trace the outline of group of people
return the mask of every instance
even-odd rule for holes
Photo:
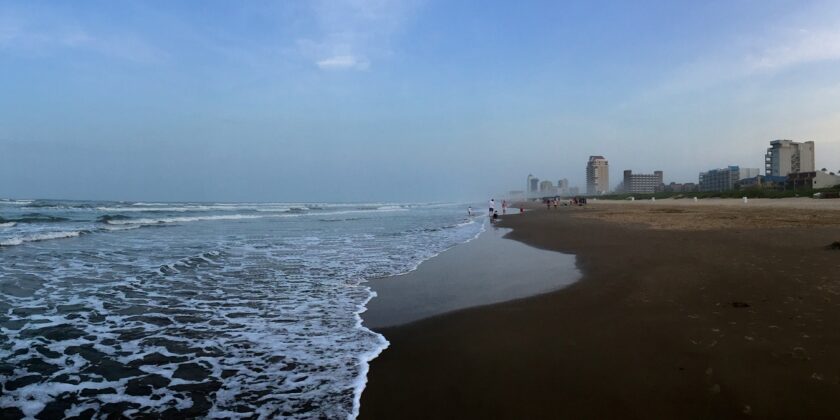
[[[586,197],[574,197],[569,200],[563,200],[562,203],[563,206],[582,206],[586,204]],[[556,209],[561,203],[561,199],[557,198],[551,199],[544,199],[543,202],[546,206],[546,208],[550,210],[552,206]]]
[[[553,206],[556,210],[560,205],[565,206],[582,206],[587,204],[587,200],[586,197],[574,197],[568,200],[561,200],[556,197],[549,199],[550,198],[543,199],[543,203],[549,211]],[[488,203],[489,215],[491,222],[497,221],[499,217],[499,213],[497,209],[497,204],[495,199],[491,198]],[[503,215],[507,213],[508,204],[506,200],[503,200],[501,206],[501,214]],[[468,209],[468,216],[473,217],[473,210],[471,206]],[[524,208],[520,208],[520,213],[524,212]]]
[[[489,201],[489,216],[492,222],[496,222],[499,217],[499,213],[497,209],[497,204],[492,197]],[[507,213],[508,204],[506,200],[503,200],[501,206],[501,211],[503,215]],[[473,217],[473,212],[472,207],[468,207],[468,216]],[[524,212],[524,209],[520,208],[520,212]]]

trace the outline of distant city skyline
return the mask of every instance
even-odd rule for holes
[[[763,169],[755,168],[745,168],[737,165],[700,171],[701,180],[705,173],[711,171],[729,171],[732,167],[737,168],[738,176],[732,176],[735,181],[747,178],[753,178],[759,174],[778,177],[783,177],[791,173],[820,171],[816,164],[815,142],[811,141],[799,142],[787,139],[776,139],[769,142],[770,147],[765,150]],[[607,176],[610,191],[621,192],[641,192],[632,186],[628,188],[627,181],[635,179],[647,185],[640,189],[646,192],[651,189],[654,184],[661,184],[663,188],[670,183],[677,184],[698,182],[697,176],[692,180],[677,180],[664,178],[663,171],[655,171],[651,174],[633,174],[634,169],[626,169],[622,171],[624,175],[620,181],[609,182],[609,164],[605,162],[603,171]],[[590,168],[594,160],[606,160],[602,155],[589,156],[584,183],[587,193],[591,194],[590,173],[595,170]],[[822,167],[828,172],[840,174],[840,169],[833,169]],[[532,178],[540,180],[529,173],[529,183]],[[568,184],[568,179],[564,179],[557,183],[564,181]]]
[[[562,2],[323,0],[272,3],[208,1],[200,3],[93,0],[72,2],[6,1],[0,4],[0,197],[139,200],[264,201],[431,201],[484,200],[489,195],[522,187],[522,175],[531,172],[545,180],[568,179],[570,187],[586,188],[582,163],[591,155],[604,154],[615,172],[609,189],[616,188],[621,170],[663,171],[669,181],[695,182],[698,172],[725,165],[764,168],[763,151],[774,138],[817,143],[816,168],[840,169],[840,3],[834,1]]]

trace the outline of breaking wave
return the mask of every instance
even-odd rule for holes
[[[17,218],[11,219],[5,219],[0,216],[0,223],[7,223],[11,222],[22,223],[56,223],[68,221],[70,220],[68,218],[55,216],[39,213],[26,213]]]
[[[78,237],[82,235],[90,233],[90,231],[84,230],[79,231],[65,231],[41,233],[13,237],[8,239],[0,240],[0,246],[15,246],[30,242],[36,242],[56,239],[60,239]]]

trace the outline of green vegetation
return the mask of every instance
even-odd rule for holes
[[[753,198],[777,198],[800,197],[813,197],[813,194],[819,192],[835,192],[840,191],[840,186],[836,186],[831,188],[821,189],[774,190],[773,189],[755,188],[739,189],[721,192],[662,192],[650,194],[633,194],[629,193],[604,195],[598,197],[598,199],[613,200],[624,200],[634,196],[636,200],[648,200],[652,198],[661,199],[669,198],[678,199],[695,197],[700,198],[740,198],[744,197]]]

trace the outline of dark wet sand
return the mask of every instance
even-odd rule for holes
[[[552,291],[572,283],[580,278],[580,272],[576,269],[574,256],[535,248],[520,242],[502,238],[512,230],[488,225],[486,231],[473,241],[453,248],[423,263],[419,269],[404,275],[371,280],[369,284],[377,293],[377,297],[368,303],[366,312],[362,314],[365,325],[371,328],[379,328],[407,323],[464,308],[484,305],[531,296]],[[504,254],[505,258],[497,258],[499,253]]]
[[[840,418],[840,251],[825,250],[825,245],[840,239],[840,227],[835,226],[678,231],[610,222],[593,218],[572,217],[582,211],[606,211],[593,205],[588,209],[537,211],[505,220],[504,226],[515,228],[509,237],[540,247],[575,254],[584,279],[564,289],[534,297],[461,311],[381,330],[392,345],[372,362],[361,404],[361,419],[434,418],[531,418]]]

